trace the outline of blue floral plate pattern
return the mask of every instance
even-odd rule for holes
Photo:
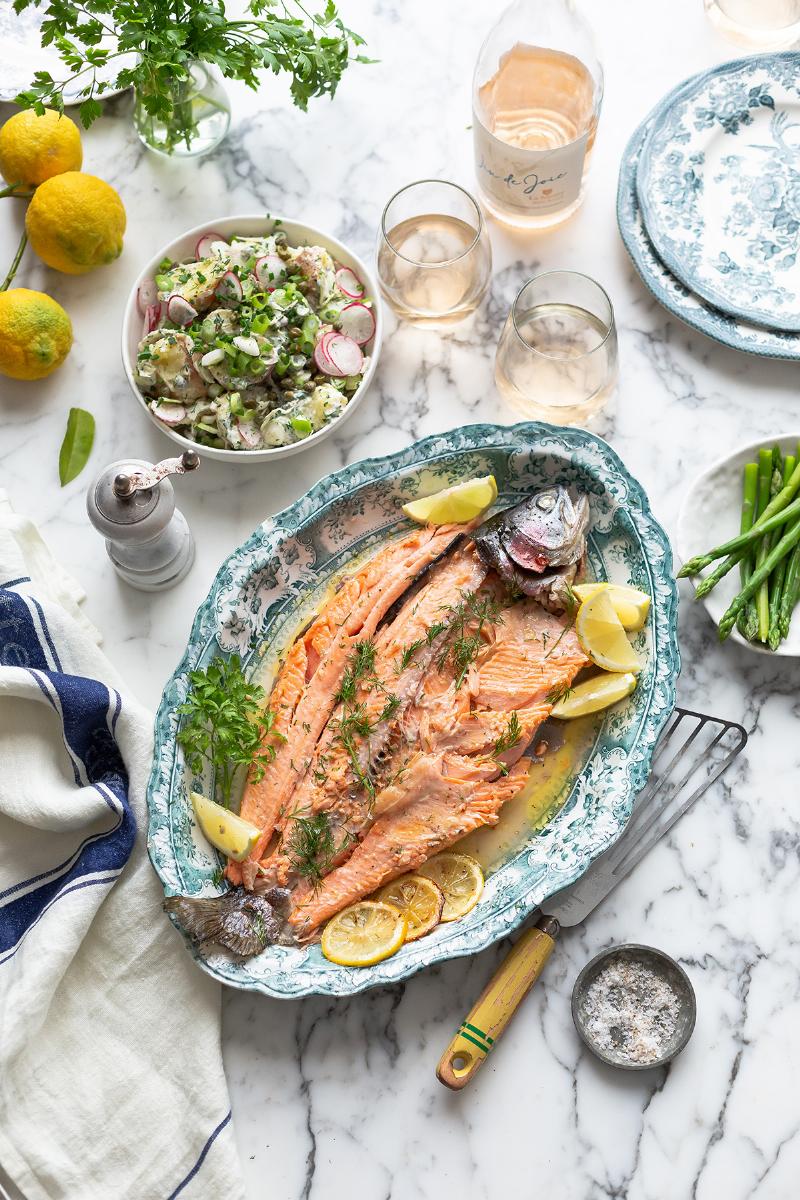
[[[652,596],[651,617],[635,641],[644,667],[635,693],[606,715],[592,751],[561,810],[546,828],[536,833],[489,878],[479,904],[464,919],[440,927],[374,967],[359,969],[337,966],[324,959],[318,947],[271,947],[245,962],[186,943],[201,967],[223,983],[283,998],[317,994],[343,996],[402,980],[423,968],[446,959],[477,952],[514,930],[549,895],[575,881],[622,832],[636,794],[646,781],[655,744],[673,708],[680,663],[676,632],[677,596],[668,537],[651,515],[645,494],[607,443],[584,431],[525,422],[511,427],[476,425],[429,437],[385,458],[364,460],[325,478],[294,504],[266,521],[223,564],[194,621],[186,653],[165,690],[156,720],[154,761],[148,791],[150,856],[167,892],[210,896],[219,892],[217,857],[194,824],[189,791],[210,788],[209,778],[193,778],[176,743],[177,709],[188,693],[188,671],[206,664],[214,654],[240,653],[251,676],[269,680],[279,656],[318,605],[321,593],[360,556],[409,527],[399,508],[405,501],[473,476],[494,473],[503,507],[554,481],[574,484],[589,494],[592,517],[589,552],[593,575],[639,586]]]
[[[800,360],[800,334],[766,329],[740,320],[709,305],[677,279],[658,257],[645,229],[637,193],[637,171],[640,155],[657,115],[688,84],[684,82],[665,97],[637,128],[627,144],[621,162],[617,199],[617,220],[623,242],[641,279],[653,295],[668,311],[688,325],[723,345],[758,356],[792,361]]]
[[[691,290],[729,314],[771,329],[800,331],[800,52],[753,56],[719,66],[692,79],[659,111],[642,151],[637,176],[638,197],[648,235],[664,264]]]

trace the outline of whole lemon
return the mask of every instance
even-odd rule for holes
[[[46,294],[23,288],[0,292],[0,373],[15,379],[32,380],[43,378],[59,367],[66,357],[72,345],[72,328],[69,316],[59,304]]]
[[[9,185],[20,184],[35,186],[60,173],[80,170],[82,162],[82,146],[78,129],[73,120],[47,108],[42,116],[38,115],[32,110],[18,112],[6,121],[0,129],[0,172]]]
[[[72,171],[51,177],[37,188],[26,213],[26,229],[32,248],[48,266],[68,274],[82,274],[117,258],[121,252],[126,224],[126,214],[121,200],[114,188],[98,177]]]

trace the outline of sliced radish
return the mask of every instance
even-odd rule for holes
[[[344,295],[357,300],[362,298],[365,293],[365,288],[356,274],[349,267],[340,267],[335,274],[335,281],[340,290]]]
[[[200,366],[207,367],[216,365],[223,361],[225,357],[225,353],[221,348],[217,347],[203,355],[200,360]]]
[[[359,346],[352,338],[342,335],[336,335],[327,342],[324,353],[343,376],[352,376],[360,373],[363,366],[364,356]]]
[[[137,292],[137,302],[140,314],[144,316],[148,307],[157,302],[158,294],[157,286],[154,279],[148,279],[141,284]]]
[[[157,302],[148,305],[145,311],[143,322],[143,337],[158,328],[162,314],[162,307],[161,303]]]
[[[338,324],[340,331],[345,335],[351,338],[360,346],[364,345],[373,337],[376,326],[374,315],[371,309],[362,303],[354,302],[346,306],[339,315]]]
[[[257,448],[262,445],[263,441],[261,432],[259,427],[251,421],[239,419],[237,422],[237,428],[243,442],[247,447],[252,449]]]
[[[229,270],[222,277],[215,290],[216,294],[220,299],[238,301],[242,299],[243,295],[243,290],[241,281],[234,272]]]
[[[340,377],[344,377],[344,375],[327,355],[321,342],[316,345],[313,356],[316,365],[319,371],[330,376]]]
[[[196,309],[181,296],[177,294],[173,294],[169,299],[167,303],[167,315],[170,321],[181,326],[186,326],[190,324],[198,314]]]
[[[195,259],[204,259],[210,257],[215,251],[215,246],[221,243],[227,247],[227,244],[219,233],[212,231],[203,235],[199,238],[195,248]]]
[[[286,275],[286,263],[276,254],[269,254],[258,259],[255,264],[254,273],[260,287],[265,288],[276,286]]]
[[[174,426],[179,424],[186,419],[187,413],[185,406],[178,404],[172,404],[161,402],[154,402],[150,406],[152,412],[164,423],[170,426]]]
[[[341,374],[328,353],[328,346],[331,340],[341,335],[335,330],[330,330],[320,338],[316,348],[320,352],[317,356],[318,361],[323,363],[327,373],[334,375]]]

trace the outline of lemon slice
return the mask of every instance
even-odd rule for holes
[[[191,796],[196,817],[201,830],[208,841],[228,857],[236,861],[243,861],[248,856],[261,835],[261,830],[243,818],[199,793],[193,792]]]
[[[493,475],[469,480],[406,504],[402,508],[403,513],[417,523],[438,525],[452,523],[463,523],[474,519],[491,506],[497,497],[497,485]]]
[[[609,671],[638,673],[641,669],[641,664],[630,643],[607,590],[603,589],[586,599],[579,608],[576,620],[576,632],[584,650],[595,664]]]
[[[443,922],[449,922],[464,916],[476,905],[484,887],[484,878],[480,865],[472,858],[464,854],[445,852],[434,857],[420,867],[418,873],[433,881],[444,893],[444,904],[440,919]]]
[[[645,593],[628,585],[614,584],[603,582],[595,582],[585,584],[573,585],[572,590],[581,602],[603,590],[607,592],[615,611],[626,631],[639,631],[644,625],[650,609],[650,597]]]
[[[637,684],[637,676],[631,672],[623,673],[607,673],[593,677],[575,686],[554,705],[550,715],[565,720],[581,717],[604,709],[622,700],[633,692]]]
[[[345,908],[329,920],[322,935],[321,948],[325,957],[336,964],[346,966],[369,966],[388,958],[398,950],[405,940],[407,924],[405,916],[392,905],[376,901],[360,901]]]
[[[406,917],[407,923],[406,942],[414,941],[428,933],[439,923],[444,905],[444,895],[440,888],[431,879],[415,874],[407,874],[386,885],[378,894],[378,899],[397,908]]]

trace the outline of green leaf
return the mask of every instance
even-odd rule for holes
[[[66,431],[59,454],[59,474],[61,486],[65,486],[80,474],[89,458],[93,445],[95,430],[95,420],[91,413],[79,408],[70,408]]]
[[[102,106],[100,102],[90,97],[81,103],[79,110],[81,121],[84,126],[87,130],[102,113]]]

